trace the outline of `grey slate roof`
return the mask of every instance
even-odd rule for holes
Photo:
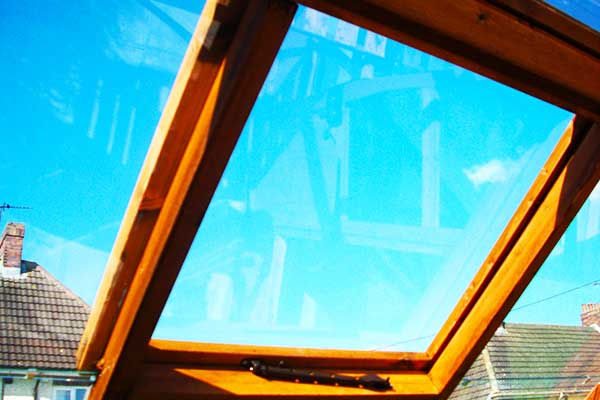
[[[453,399],[484,399],[491,393],[493,398],[519,398],[535,394],[540,396],[534,398],[557,398],[557,393],[564,392],[571,398],[584,398],[600,381],[600,333],[590,327],[529,324],[506,324],[504,329],[499,329],[467,373],[451,397]]]
[[[35,263],[23,261],[24,272],[18,279],[0,277],[0,368],[29,368],[71,370],[75,370],[75,353],[90,311],[88,305],[59,282],[40,266]]]
[[[463,379],[455,389],[449,399],[463,399],[467,400],[474,399],[486,399],[492,390],[491,384],[483,357],[483,354],[480,354],[465,375]]]

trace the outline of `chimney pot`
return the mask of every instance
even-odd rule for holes
[[[0,261],[1,275],[4,277],[18,277],[21,273],[22,255],[23,237],[24,239],[25,228],[24,224],[18,223],[8,223],[5,228],[0,239]]]
[[[582,304],[582,311],[580,317],[581,318],[582,326],[587,326],[600,325],[600,303],[589,303],[587,304]]]

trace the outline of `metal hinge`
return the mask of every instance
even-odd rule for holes
[[[384,379],[374,374],[368,374],[360,376],[355,376],[343,375],[327,372],[308,369],[291,368],[286,366],[282,361],[277,366],[269,365],[265,361],[258,359],[246,359],[241,362],[242,367],[247,369],[256,375],[269,380],[279,380],[300,383],[320,384],[327,385],[362,388],[377,391],[386,391],[394,389],[390,383],[390,378]]]

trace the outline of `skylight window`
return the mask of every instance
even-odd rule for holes
[[[254,108],[261,87],[277,90],[303,58],[303,49],[291,48],[294,57],[281,65],[275,59],[296,11],[296,4],[284,0],[209,2],[203,13],[162,116],[108,264],[108,270],[79,351],[79,368],[96,364],[101,371],[91,397],[163,398],[299,396],[377,396],[367,388],[367,370],[379,375],[374,382],[393,397],[446,398],[543,262],[600,177],[600,143],[597,124],[600,65],[592,49],[578,41],[582,27],[559,15],[557,31],[544,16],[523,23],[515,9],[481,1],[403,2],[363,0],[349,3],[332,0],[305,0],[310,6],[419,48],[579,114],[554,138],[566,116],[549,121],[545,130],[529,128],[520,147],[507,135],[508,147],[491,148],[495,125],[477,128],[468,139],[483,143],[472,148],[457,141],[444,148],[444,129],[454,125],[417,113],[448,97],[460,105],[441,107],[449,118],[465,110],[497,110],[482,101],[470,106],[459,95],[464,86],[449,89],[434,79],[436,92],[411,98],[413,90],[390,94],[407,86],[385,85],[385,95],[361,84],[387,77],[384,66],[358,64],[360,72],[328,62],[322,69],[317,62],[340,56],[331,46],[323,57],[312,51],[306,95],[310,99],[284,120],[287,98],[299,98],[301,79],[279,97],[265,91]],[[394,352],[307,348],[297,343],[281,347],[156,340],[151,337],[184,261],[198,253],[204,264],[218,268],[204,281],[208,288],[184,290],[202,302],[194,311],[231,331],[229,322],[241,315],[259,316],[252,324],[263,323],[265,335],[281,315],[285,276],[297,260],[317,261],[317,266],[344,265],[348,270],[332,273],[350,279],[357,275],[360,289],[372,282],[347,267],[354,258],[395,260],[397,241],[380,251],[380,239],[366,245],[363,237],[346,238],[350,222],[362,237],[371,228],[397,224],[403,227],[463,229],[472,222],[481,234],[467,237],[466,244],[483,242],[485,229],[467,206],[464,212],[442,187],[452,187],[452,173],[446,178],[446,152],[454,156],[454,176],[471,182],[479,176],[488,177],[487,188],[506,181],[515,185],[501,195],[483,190],[477,194],[509,209],[505,217],[501,210],[484,209],[492,221],[512,216],[487,253],[449,315],[425,352]],[[315,42],[335,31],[347,58],[354,60],[353,37],[380,56],[393,46],[351,29],[329,30],[328,25],[348,27],[330,20],[316,24]],[[498,167],[507,160],[515,161],[539,143],[556,143],[536,178],[510,181],[511,169]],[[316,265],[310,262],[295,271],[311,289],[300,289],[305,318],[298,320],[309,328],[328,302],[305,269]],[[311,376],[353,382],[353,386],[318,385],[271,379],[268,371],[304,382]],[[370,167],[382,172],[400,159],[393,154],[406,156],[405,176],[365,173]],[[502,134],[518,134],[511,111],[502,111],[508,124]],[[200,249],[187,253],[197,232],[208,228],[209,237],[198,241]],[[239,297],[262,285],[261,299],[238,302]],[[394,59],[394,68],[418,68],[419,63],[410,59]],[[262,119],[273,122],[275,134],[261,139]],[[397,142],[380,133],[380,118],[386,131],[400,127]],[[280,226],[301,220],[303,232],[283,231]],[[350,97],[344,89],[360,78],[359,96]],[[271,99],[270,112],[261,117],[259,104]],[[538,120],[524,109],[519,116],[521,123]],[[517,208],[509,194],[527,191]],[[324,240],[333,240],[334,245],[322,245],[322,258],[312,254]],[[407,252],[420,254],[423,238],[413,234],[418,245]],[[415,189],[394,197],[394,185]],[[378,200],[360,200],[365,186]],[[390,149],[370,146],[376,136]],[[212,213],[226,216],[225,223],[210,220]],[[371,318],[369,307],[351,305]],[[296,187],[290,188],[288,173],[294,171]],[[491,172],[477,173],[491,159]],[[471,127],[463,123],[459,135],[469,134]],[[353,283],[344,284],[338,289],[353,292]],[[375,208],[391,206],[391,212],[375,212]],[[323,338],[312,341],[313,347],[323,347]],[[237,238],[243,231],[256,233],[248,238]],[[302,240],[315,240],[317,244],[303,247]],[[397,108],[407,115],[393,120]],[[271,68],[278,80],[266,79]],[[349,104],[366,98],[363,107]],[[373,296],[385,299],[377,286]],[[521,103],[505,93],[507,102]],[[406,204],[406,214],[395,213]],[[379,117],[363,123],[372,113]],[[388,185],[369,183],[374,178]],[[275,187],[273,194],[259,191]],[[362,117],[353,123],[354,111]],[[289,147],[296,140],[304,146]],[[478,258],[476,248],[468,257]],[[229,259],[239,260],[234,269]],[[238,140],[246,125],[248,133]],[[349,178],[345,189],[344,172]]]
[[[156,338],[224,343],[392,351],[425,351],[492,247],[571,118],[567,112],[410,47],[305,7],[299,9],[226,169],[155,332]]]

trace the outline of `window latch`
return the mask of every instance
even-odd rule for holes
[[[384,379],[374,374],[368,374],[360,376],[354,376],[344,375],[321,371],[316,371],[309,369],[289,368],[282,361],[276,366],[267,364],[265,361],[258,359],[244,359],[241,363],[242,367],[249,370],[254,374],[268,380],[277,380],[304,383],[351,387],[362,388],[377,391],[386,391],[394,389],[390,383],[390,378]]]

